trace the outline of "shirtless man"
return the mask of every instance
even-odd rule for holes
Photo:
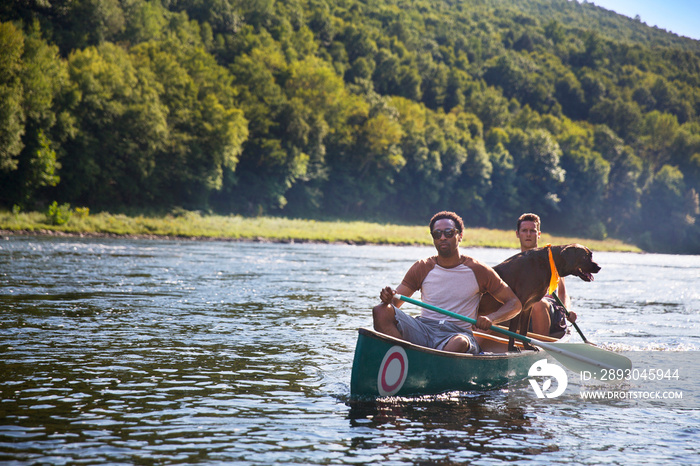
[[[531,317],[531,331],[538,334],[558,337],[564,334],[566,327],[565,317],[572,323],[576,321],[576,314],[570,311],[568,318],[565,312],[552,296],[547,295],[540,302],[533,305]],[[540,227],[541,223],[538,215],[531,213],[525,213],[519,217],[517,224],[516,235],[520,242],[522,252],[537,248],[541,234]],[[565,286],[564,279],[560,277],[556,293],[568,310],[570,305]]]

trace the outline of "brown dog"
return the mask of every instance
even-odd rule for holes
[[[546,295],[552,274],[550,266],[548,248],[544,247],[522,252],[511,257],[493,268],[511,288],[522,303],[522,311],[514,318],[510,320],[509,327],[510,331],[526,335],[529,325],[532,306]],[[554,263],[560,277],[571,275],[576,276],[587,282],[593,281],[593,274],[599,272],[601,267],[592,260],[592,252],[587,248],[579,244],[570,244],[559,246],[551,246]],[[486,292],[482,297],[479,307],[479,315],[487,315],[497,310],[502,305]],[[514,339],[510,337],[508,351],[515,351]]]

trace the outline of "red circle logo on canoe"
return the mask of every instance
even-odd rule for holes
[[[404,349],[399,346],[394,346],[388,350],[383,359],[379,369],[378,378],[378,391],[381,396],[391,396],[398,392],[402,387],[406,379],[408,370],[408,358]]]

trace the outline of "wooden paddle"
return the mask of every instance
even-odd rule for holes
[[[555,359],[574,372],[580,373],[585,371],[591,374],[595,379],[604,375],[600,369],[609,370],[629,370],[633,367],[630,359],[622,355],[586,344],[578,343],[545,343],[492,325],[491,330],[544,349]],[[476,320],[396,293],[394,297],[403,301],[435,311],[470,323],[475,326]]]
[[[570,314],[568,310],[555,292],[552,292],[552,296],[559,305],[561,306],[565,313],[567,317],[568,318]],[[578,333],[585,343],[596,346],[595,345],[595,344],[588,341],[578,326],[575,322],[572,322],[572,324]]]

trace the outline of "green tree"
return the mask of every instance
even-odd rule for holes
[[[58,55],[57,47],[48,45],[41,36],[38,22],[34,22],[26,35],[9,24],[0,24],[0,41],[7,40],[7,31],[15,37],[14,41],[5,42],[6,50],[10,53],[2,59],[8,60],[1,66],[9,72],[4,84],[0,84],[0,95],[5,95],[0,100],[0,106],[5,124],[0,125],[0,138],[5,140],[0,146],[0,182],[4,188],[0,194],[5,203],[22,205],[26,208],[32,208],[38,191],[45,187],[54,186],[60,181],[56,173],[59,166],[55,149],[58,145],[51,138],[57,120],[55,112],[55,98],[67,79],[66,67]]]
[[[642,161],[637,157],[629,146],[625,146],[623,140],[607,127],[602,125],[594,128],[594,147],[600,152],[602,157],[610,164],[610,172],[604,200],[602,217],[609,233],[616,236],[621,235],[634,235],[638,224],[641,201],[641,194],[640,179],[643,167]]]
[[[391,195],[395,193],[395,180],[398,173],[406,164],[400,145],[403,132],[395,109],[389,103],[389,99],[377,98],[368,109],[362,105],[357,107],[358,111],[352,118],[357,124],[353,140],[346,140],[347,144],[334,144],[328,154],[329,174],[325,189],[328,194],[326,210],[354,216],[378,208]]]
[[[685,250],[689,243],[696,245],[698,238],[689,236],[696,232],[695,221],[700,211],[697,192],[686,192],[683,174],[676,168],[665,164],[655,175],[642,199],[642,219],[653,219],[653,221],[643,222],[642,227],[647,232],[654,244],[643,244],[647,249],[675,252]]]
[[[432,118],[431,113],[424,105],[404,98],[391,98],[391,106],[397,110],[397,120],[402,129],[401,152],[406,162],[406,166],[396,176],[396,193],[391,198],[394,208],[399,211],[404,218],[415,219],[421,219],[429,216],[441,197],[441,191],[446,187],[441,174],[443,170],[443,161],[440,150],[445,147],[440,142],[442,132],[439,126]],[[466,152],[462,156],[466,160]]]
[[[546,37],[556,44],[559,44],[565,41],[566,37],[565,32],[563,26],[557,20],[552,20],[546,24],[544,28],[544,33]]]
[[[565,173],[560,163],[562,152],[558,144],[549,132],[542,130],[536,130],[531,133],[526,133],[520,130],[512,130],[509,135],[509,141],[506,147],[509,153],[514,155],[514,163],[516,167],[516,179],[515,184],[523,207],[541,214],[544,219],[550,218],[560,210],[560,196],[562,185],[565,179]]]
[[[522,213],[521,200],[518,194],[517,175],[514,158],[506,148],[509,142],[509,134],[501,128],[493,128],[487,133],[485,142],[492,166],[491,182],[493,188],[486,194],[487,216],[487,225],[508,229],[512,228],[513,219]]]
[[[567,73],[559,78],[555,84],[555,94],[557,101],[561,104],[564,114],[575,120],[585,119],[587,115],[587,111],[585,99],[585,93],[580,83],[573,73]]]
[[[700,187],[700,49],[696,42],[630,21],[585,2],[561,2],[548,6],[544,21],[541,1],[501,2],[422,2],[294,0],[110,0],[36,1],[10,0],[0,3],[0,203],[40,204],[49,199],[117,208],[171,206],[257,214],[373,216],[389,203],[398,220],[422,219],[436,208],[465,209],[480,224],[507,226],[522,209],[538,210],[549,224],[575,234],[587,218],[601,220],[589,233],[634,236],[643,224],[644,209],[655,209],[650,192],[672,192],[677,169],[685,186],[676,197],[660,196],[663,202],[685,203],[679,218],[694,219],[693,206]],[[674,223],[689,249],[700,227]],[[556,224],[554,215],[565,207],[568,219]]]
[[[492,189],[491,179],[493,167],[489,155],[486,151],[483,140],[471,140],[467,145],[467,157],[461,169],[461,175],[455,183],[454,197],[444,200],[444,202],[455,205],[459,211],[468,212],[476,224],[483,224],[491,218],[485,201],[487,193]],[[463,147],[452,142],[448,147],[448,155],[454,152],[460,157]]]
[[[171,0],[167,2],[171,10],[180,12],[185,11],[190,19],[195,20],[201,24],[208,23],[212,28],[214,33],[218,34],[235,33],[240,27],[243,21],[242,14],[236,7],[236,3],[229,0]]]
[[[63,55],[67,55],[70,51],[84,48],[88,46],[96,46],[106,41],[116,40],[125,28],[125,17],[119,0],[75,0],[60,2],[35,2],[36,8],[43,16],[42,29],[46,30],[55,40]]]
[[[505,55],[500,56],[488,64],[484,73],[484,78],[489,85],[500,87],[504,95],[509,98],[517,98],[522,104],[526,104],[540,112],[547,112],[551,110],[554,103],[554,88],[548,77],[543,75],[543,69],[531,56],[511,52]]]
[[[22,148],[22,136],[24,132],[24,122],[26,117],[22,107],[22,84],[21,75],[23,67],[22,56],[24,49],[24,34],[10,23],[0,23],[0,67],[3,71],[0,75],[0,171],[8,172],[16,169],[18,162],[17,158]]]
[[[669,163],[679,168],[684,175],[684,179],[688,187],[696,189],[696,191],[700,191],[700,123],[686,123],[680,127],[669,149],[671,154]]]
[[[669,161],[672,153],[671,148],[674,141],[679,132],[680,128],[676,117],[670,114],[654,111],[644,116],[642,122],[642,126],[640,140],[640,157],[648,164],[650,172],[655,172]]]
[[[287,104],[287,98],[280,82],[288,72],[288,66],[279,45],[269,37],[264,37],[265,45],[253,48],[250,53],[240,55],[230,67],[244,115],[249,122],[249,136],[244,145],[240,161],[235,174],[228,175],[224,191],[225,197],[234,205],[228,206],[228,210],[249,213],[256,213],[262,209],[278,208],[285,205],[284,193],[289,189],[287,182],[287,155],[282,148],[280,120]],[[288,109],[287,114],[295,115]]]
[[[133,45],[152,40],[157,40],[161,38],[167,27],[168,21],[166,17],[168,12],[157,2],[136,1],[125,3],[124,13],[125,19],[125,30],[122,37]]]
[[[576,58],[579,65],[594,69],[602,67],[606,64],[606,59],[610,54],[608,50],[608,45],[596,31],[586,31],[583,38],[584,44],[584,49]]]
[[[592,123],[599,124],[605,124],[625,140],[633,140],[638,135],[641,122],[642,122],[642,115],[636,102],[630,102],[619,99],[614,100],[604,99],[590,109],[589,119]]]
[[[467,108],[471,108],[482,122],[486,130],[501,127],[505,127],[511,118],[508,100],[494,87],[488,87],[480,91],[474,91],[471,93],[467,103]]]
[[[60,179],[57,173],[60,166],[57,160],[56,148],[60,147],[56,139],[61,140],[64,136],[61,128],[54,128],[57,122],[56,109],[56,99],[67,82],[67,70],[65,64],[59,57],[57,47],[48,45],[41,36],[38,22],[34,22],[26,39],[23,60],[25,65],[22,75],[22,79],[25,97],[23,104],[27,118],[25,126],[26,130],[23,140],[25,146],[20,154],[17,173],[13,176],[15,184],[18,203],[27,206],[32,205],[39,190],[43,188],[56,186]]]
[[[135,67],[126,51],[111,44],[104,44],[71,54],[68,61],[71,84],[64,99],[70,104],[67,109],[75,119],[76,132],[64,145],[62,181],[58,189],[63,200],[90,206],[113,207],[124,205],[146,205],[152,200],[151,177],[155,168],[155,155],[165,144],[167,133],[165,118],[167,111],[159,101],[152,74],[142,68]]]
[[[664,78],[658,77],[649,90],[652,98],[656,105],[655,106],[659,111],[673,114],[680,123],[684,123],[690,119],[693,113],[690,102],[686,101],[681,98],[680,92]]]
[[[597,152],[593,150],[593,132],[573,125],[569,122],[565,122],[561,134],[557,136],[562,150],[561,167],[566,173],[566,183],[562,184],[561,195],[561,211],[567,213],[557,217],[554,224],[560,231],[568,228],[580,232],[587,237],[602,239],[607,238],[607,230],[604,220],[604,201],[609,181],[610,163]]]
[[[161,143],[144,153],[152,154],[159,169],[153,173],[153,185],[157,193],[159,203],[187,206],[206,206],[212,194],[222,189],[224,181],[237,167],[244,142],[248,139],[247,121],[237,102],[237,92],[233,85],[233,78],[226,69],[218,65],[213,57],[200,45],[191,45],[172,37],[165,41],[144,43],[134,48],[132,52],[133,61],[151,77],[153,89],[158,94],[142,100],[153,103],[149,110],[159,112],[159,106],[164,106],[165,128],[161,127],[162,119],[155,119],[153,124],[145,127],[158,134],[164,128],[165,139],[152,137],[152,141]],[[193,34],[183,31],[186,37],[198,37],[195,30]],[[144,92],[151,92],[151,88],[145,88]]]

